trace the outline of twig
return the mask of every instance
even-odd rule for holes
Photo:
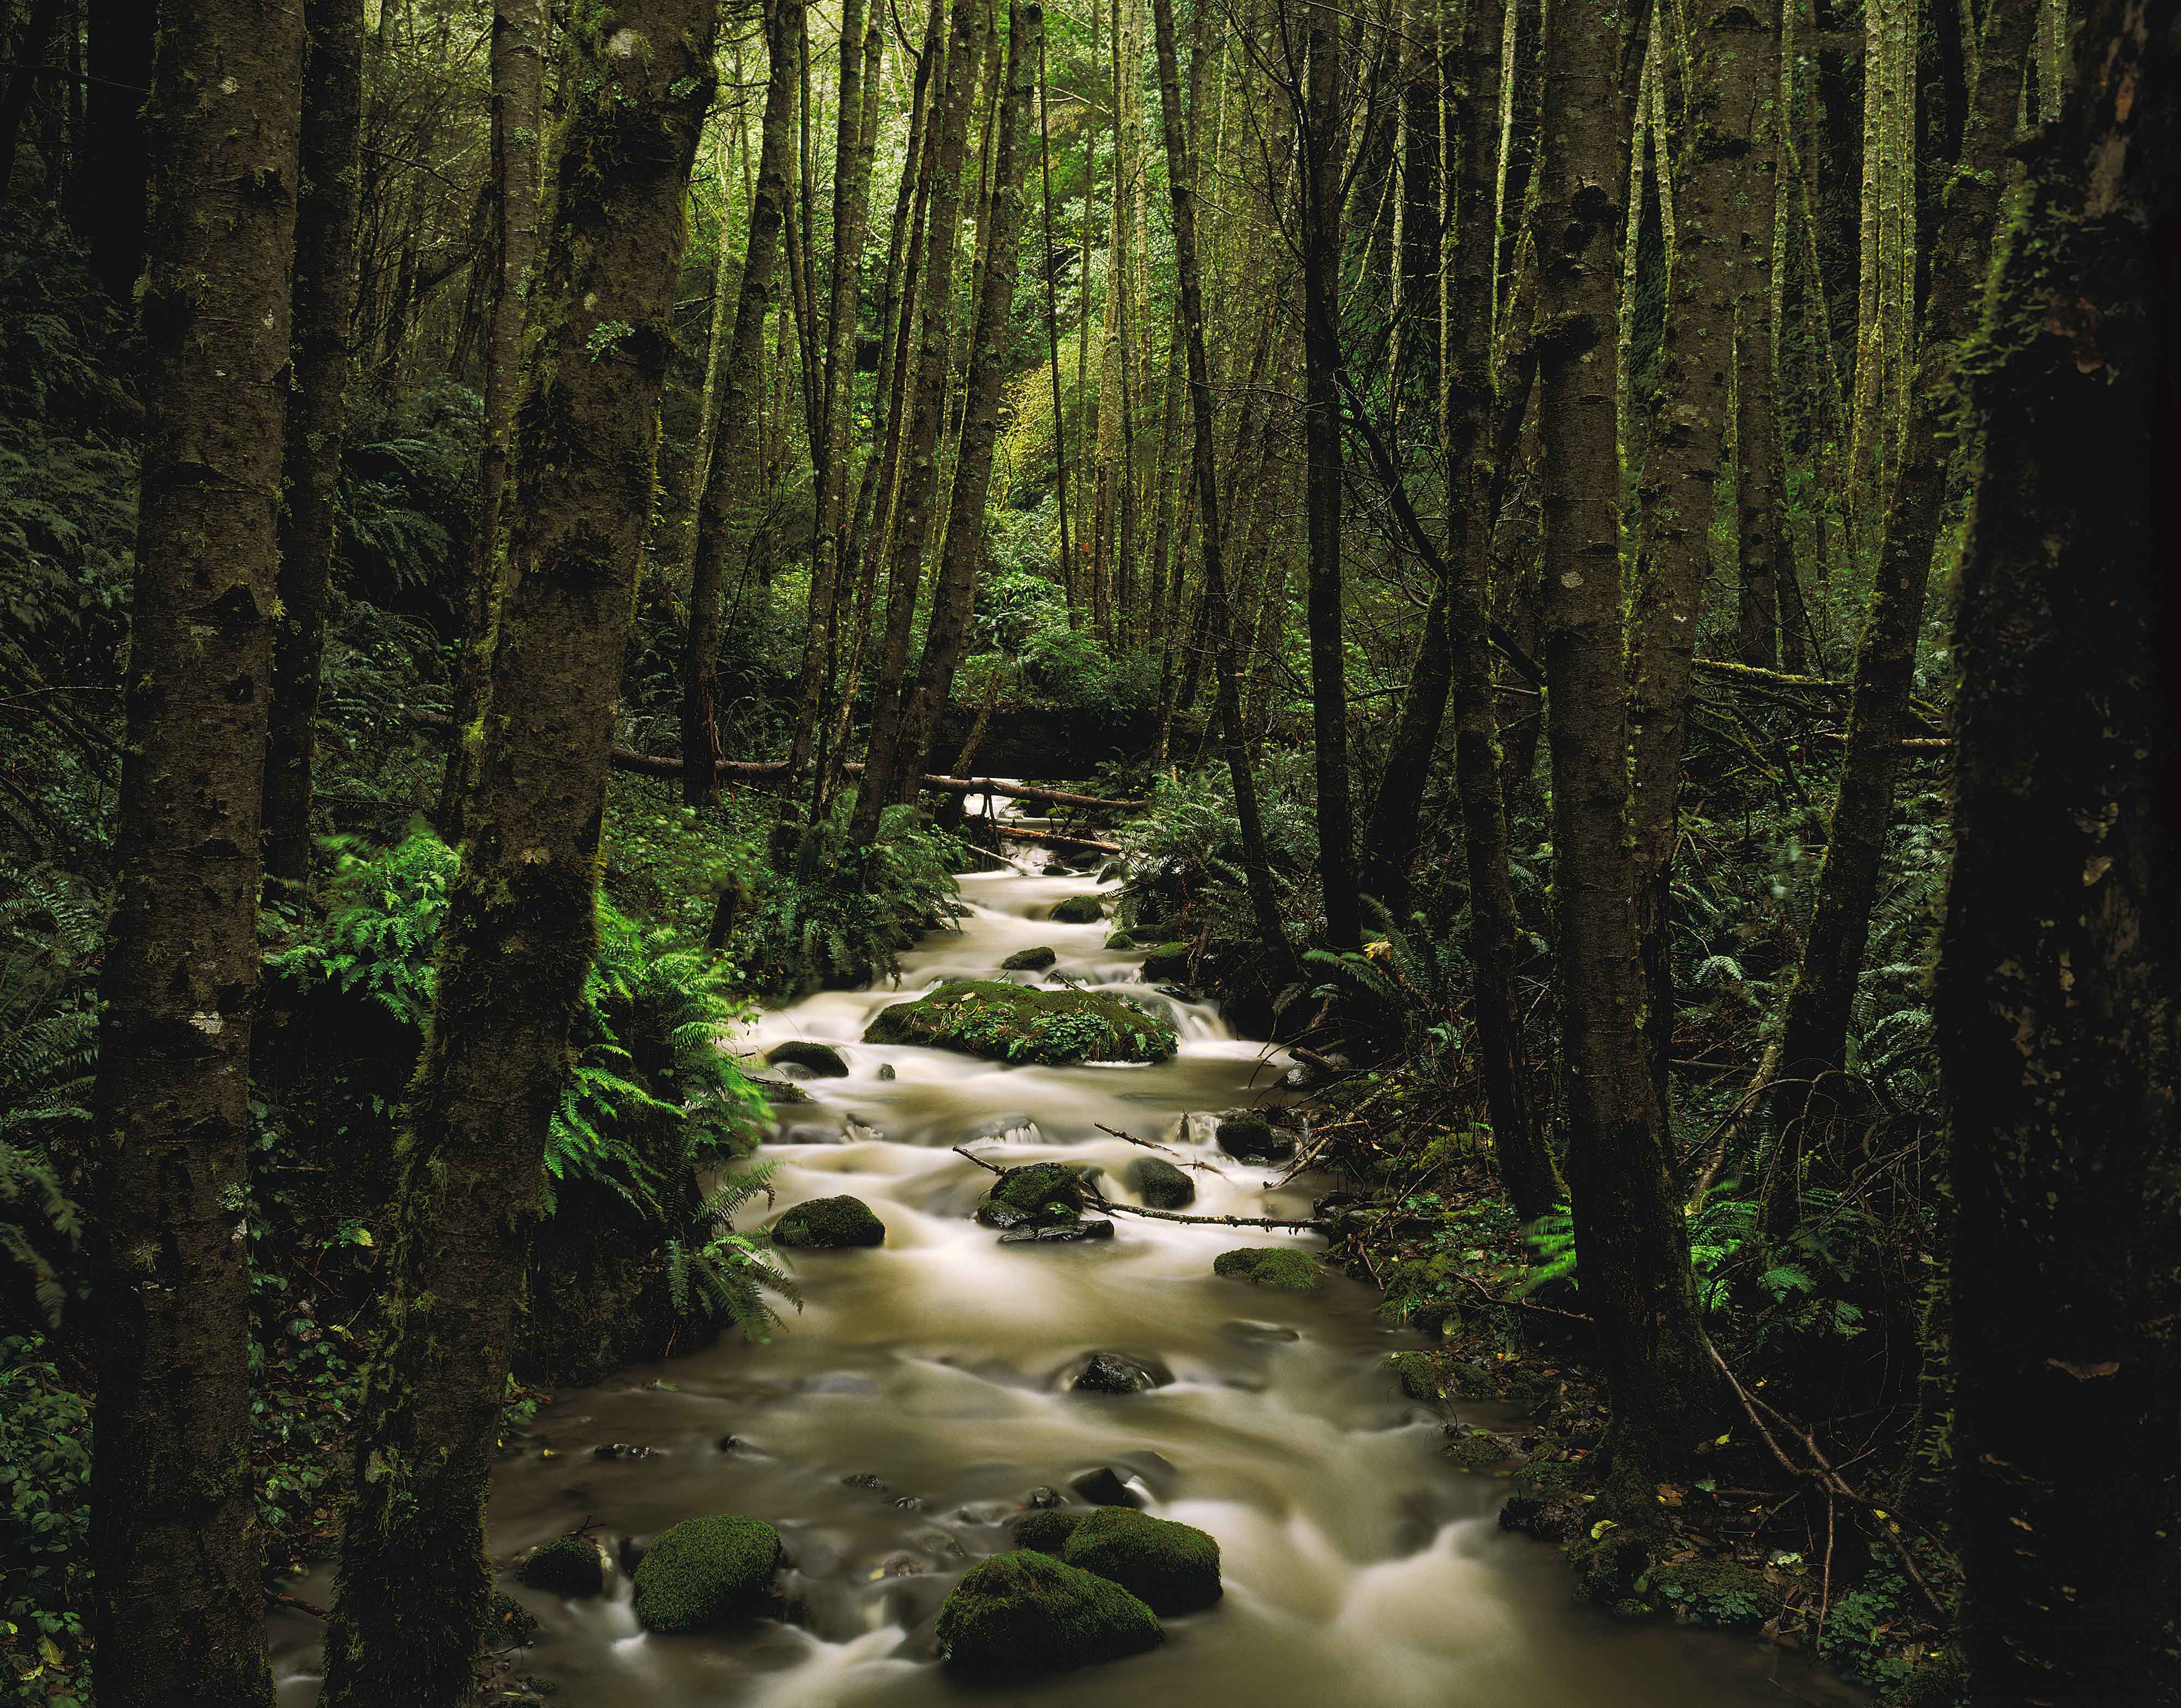
[[[1491,1293],[1483,1284],[1466,1274],[1456,1271],[1458,1277],[1489,1303],[1501,1306],[1515,1308],[1592,1325],[1595,1320],[1587,1314],[1571,1312],[1519,1298],[1503,1298]]]
[[[998,1176],[1007,1173],[1005,1169],[976,1155],[959,1145],[950,1148],[958,1154]]]
[[[267,1601],[272,1604],[292,1609],[323,1621],[329,1621],[331,1616],[328,1611],[306,1601],[291,1595],[268,1590],[264,1593]]]
[[[1094,1123],[1097,1130],[1134,1145],[1175,1155],[1179,1154],[1167,1145],[1139,1138],[1127,1132],[1101,1123]]]
[[[1086,1194],[1096,1208],[1111,1212],[1118,1212],[1184,1224],[1260,1227],[1323,1232],[1332,1225],[1320,1219],[1289,1219],[1189,1215],[1110,1201],[1086,1188]]]

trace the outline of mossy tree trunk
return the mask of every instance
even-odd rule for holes
[[[660,389],[674,348],[671,327],[690,169],[713,89],[717,8],[704,0],[632,0],[581,13],[570,30],[574,63],[557,158],[552,218],[516,429],[506,554],[506,611],[463,854],[439,947],[434,1011],[398,1147],[402,1185],[378,1346],[367,1372],[323,1700],[332,1708],[448,1708],[467,1698],[489,1585],[483,1551],[484,1506],[549,1126],[570,1072],[569,1030],[594,945],[599,845],[621,661],[632,620],[639,548],[652,502]]]
[[[748,222],[747,246],[721,394],[721,417],[701,501],[681,674],[683,800],[696,807],[718,801],[717,762],[722,757],[716,731],[715,701],[722,589],[739,499],[750,490],[765,363],[764,323],[775,298],[782,229],[787,212],[787,173],[798,91],[796,42],[801,26],[801,0],[770,0],[766,14],[768,79],[760,135],[759,161]]]
[[[2173,671],[2181,628],[2173,555],[2181,526],[2173,471],[2181,460],[2181,284],[2173,235],[2181,227],[2181,47],[2170,8],[2099,0],[2081,26],[2065,109],[2030,156],[2027,207],[2005,225],[1983,333],[1969,355],[1971,430],[1981,442],[1959,577],[1952,873],[1935,991],[1936,1036],[1952,1127],[1954,1425],[1970,1698],[1978,1703],[2181,1701],[2181,1486],[2173,1466],[2181,1423],[2181,768]]]
[[[1544,659],[1550,705],[1554,900],[1560,966],[1565,1162],[1584,1295],[1597,1326],[1614,1413],[1606,1450],[1621,1504],[1650,1510],[1654,1484],[1685,1455],[1713,1412],[1714,1366],[1697,1314],[1686,1230],[1669,1170],[1663,1115],[1651,1077],[1643,1033],[1645,989],[1636,928],[1625,640],[1622,614],[1615,374],[1621,219],[1613,191],[1628,140],[1619,68],[1623,18],[1612,0],[1577,0],[1546,9],[1539,195],[1534,226],[1541,277],[1537,340],[1544,492]]]
[[[1925,605],[1952,456],[1962,341],[1974,330],[2019,109],[2026,57],[2036,28],[2036,0],[1990,0],[1967,124],[1937,234],[1929,296],[1864,632],[1857,653],[1847,747],[1803,947],[1788,1000],[1771,1113],[1778,1138],[1766,1182],[1766,1226],[1777,1237],[1793,1226],[1812,1136],[1829,1124],[1839,1099],[1848,1028],[1877,895]]]
[[[348,344],[356,295],[354,269],[365,30],[362,0],[306,0],[307,41],[291,299],[291,394],[286,417],[278,585],[281,614],[275,636],[262,813],[266,876],[297,891],[309,882],[316,726],[344,446]]]
[[[276,566],[306,32],[301,0],[174,0],[163,23],[147,118],[152,185],[141,314],[148,360],[123,765],[115,830],[117,885],[101,973],[95,1184],[99,1369],[91,1483],[99,1700],[117,1708],[243,1708],[271,1703],[249,1433],[251,1394],[246,1254],[249,1061],[259,965],[260,820],[277,582]]]

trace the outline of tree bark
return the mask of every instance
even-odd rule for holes
[[[1990,0],[1961,157],[1946,196],[1906,424],[1856,667],[1845,758],[1802,956],[1788,998],[1772,1112],[1777,1141],[1766,1183],[1766,1226],[1776,1237],[1793,1226],[1814,1128],[1825,1127],[1837,1102],[1850,1019],[1878,891],[1928,587],[1941,519],[1961,347],[1976,323],[2018,112],[2025,57],[2034,36],[2037,0]]]
[[[2181,780],[2172,670],[2181,636],[2173,553],[2181,528],[2173,471],[2181,456],[2181,284],[2173,234],[2181,225],[2180,49],[2169,8],[2099,0],[2077,36],[2070,98],[2030,157],[2027,209],[2007,223],[1971,379],[1971,430],[1982,443],[1958,583],[1953,863],[1935,990],[1936,1037],[1952,1128],[1954,1407],[1969,1696],[1981,1703],[2181,1703],[2181,1490],[2172,1461],[2181,1429],[2181,909],[2174,881]]]
[[[309,882],[315,736],[344,445],[349,339],[355,304],[354,258],[365,30],[362,0],[306,0],[307,43],[300,153],[302,185],[297,201],[291,313],[291,394],[286,418],[278,589],[282,615],[275,630],[262,817],[266,877],[300,892]]]
[[[86,17],[88,83],[78,228],[87,234],[92,274],[117,303],[128,306],[144,264],[148,159],[142,107],[152,78],[157,21],[157,0],[88,0]]]
[[[91,1484],[99,1697],[114,1708],[269,1708],[273,1695],[263,1637],[259,1539],[251,1465],[246,1247],[249,1063],[259,963],[260,818],[277,581],[277,543],[306,31],[302,6],[174,0],[162,30],[146,118],[154,181],[141,320],[148,355],[124,754],[115,835],[116,891],[100,978],[96,1222],[99,1371]]]
[[[1621,613],[1615,382],[1621,218],[1613,192],[1627,141],[1619,68],[1621,15],[1610,0],[1581,0],[1546,10],[1539,201],[1535,230],[1540,263],[1538,384],[1544,470],[1544,661],[1550,695],[1554,900],[1560,961],[1567,1175],[1584,1294],[1598,1328],[1614,1414],[1605,1448],[1615,1501],[1632,1512],[1655,1510],[1653,1485],[1682,1459],[1711,1415],[1714,1370],[1696,1309],[1687,1236],[1643,1036],[1644,985],[1636,932],[1625,647]]]
[[[1775,354],[1774,254],[1778,211],[1776,190],[1784,114],[1781,54],[1786,0],[1766,0],[1771,15],[1758,14],[1770,31],[1750,91],[1758,107],[1738,194],[1739,277],[1735,322],[1737,552],[1740,576],[1739,654],[1742,663],[1772,669],[1779,664],[1782,614],[1792,608],[1799,619],[1799,602],[1787,591],[1796,572],[1781,528],[1782,477],[1779,446],[1780,370]]]
[[[473,785],[505,590],[500,541],[501,512],[530,280],[538,254],[543,151],[544,47],[549,21],[545,0],[495,0],[491,27],[491,195],[498,278],[494,282],[486,344],[483,440],[480,458],[477,531],[469,569],[463,643],[456,661],[452,703],[459,735],[450,748],[436,819],[441,835],[453,846],[462,840],[467,795]]]
[[[772,0],[767,14],[768,82],[761,127],[759,164],[749,212],[746,252],[722,394],[721,413],[701,504],[681,673],[683,799],[691,807],[706,807],[718,801],[716,762],[721,757],[715,705],[721,607],[727,552],[741,504],[749,494],[759,391],[765,377],[765,319],[773,303],[787,198],[787,171],[797,91],[795,78],[802,0]]]
[[[660,394],[674,347],[672,321],[691,167],[714,89],[717,8],[704,0],[636,0],[577,13],[569,31],[575,60],[558,152],[553,215],[517,427],[507,546],[506,645],[498,649],[470,830],[439,944],[435,1007],[399,1145],[403,1178],[380,1342],[367,1371],[323,1699],[329,1708],[449,1708],[467,1699],[489,1586],[483,1522],[547,1135],[569,1074],[569,1030],[594,948],[599,844],[621,658],[632,621],[638,551],[651,508]]]

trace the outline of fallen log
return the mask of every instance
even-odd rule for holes
[[[1068,835],[1058,833],[1013,827],[1006,820],[995,820],[991,826],[1001,840],[1021,841],[1074,851],[1118,856],[1124,851],[1119,844],[1107,840]]]
[[[1074,807],[1120,813],[1140,813],[1148,804],[1146,801],[1100,797],[991,778],[960,778],[925,774],[919,785],[925,790],[964,796],[994,796],[1042,805]],[[611,768],[631,774],[666,778],[681,776],[684,767],[681,758],[648,754],[617,746],[610,750]],[[788,768],[787,760],[751,761],[722,759],[715,763],[721,777],[759,780],[785,776]],[[450,731],[455,720],[446,714],[419,711],[410,713],[410,721],[420,727]],[[1109,844],[1080,841],[1078,846],[1096,851],[1120,851]],[[847,775],[859,775],[864,769],[860,762],[848,762],[841,768]]]

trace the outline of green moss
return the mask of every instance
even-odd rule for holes
[[[1455,1424],[1448,1427],[1446,1453],[1456,1464],[1469,1469],[1502,1463],[1511,1456],[1507,1442],[1489,1432]]]
[[[489,1598],[481,1645],[487,1651],[500,1651],[533,1646],[541,1631],[540,1621],[517,1601],[503,1592],[494,1591]]]
[[[1163,1632],[1152,1610],[1119,1585],[1035,1551],[1019,1550],[981,1562],[962,1577],[940,1612],[936,1629],[941,1660],[961,1669],[982,1674],[1017,1675],[1057,1672],[1147,1650],[1163,1640]]]
[[[917,1044],[952,1050],[994,1061],[1054,1064],[1095,1061],[1155,1062],[1168,1059],[1179,1046],[1175,1032],[1166,1018],[1105,991],[1040,989],[1000,981],[954,980],[914,1002],[897,1004],[879,1011],[864,1033],[864,1042],[890,1044]]]
[[[1068,1539],[1090,1514],[1080,1510],[1045,1509],[1031,1511],[1015,1520],[1012,1532],[1016,1545],[1057,1557],[1062,1556]]]
[[[1062,1552],[1063,1561],[1122,1585],[1161,1616],[1179,1615],[1208,1606],[1223,1595],[1217,1540],[1199,1529],[1152,1517],[1129,1507],[1107,1507],[1094,1511],[1073,1529]]]
[[[1176,942],[1162,944],[1151,949],[1144,961],[1143,976],[1147,982],[1171,982],[1185,980],[1189,976],[1190,949],[1187,944]]]
[[[765,1057],[769,1066],[792,1065],[801,1066],[815,1076],[831,1077],[846,1077],[849,1070],[839,1050],[831,1044],[812,1040],[789,1040],[773,1046]]]
[[[809,1200],[790,1208],[775,1226],[772,1236],[776,1245],[795,1248],[826,1249],[878,1246],[884,1242],[886,1231],[882,1222],[863,1201],[853,1196],[843,1195]]]
[[[1388,1361],[1404,1392],[1410,1398],[1427,1404],[1444,1399],[1448,1385],[1447,1362],[1442,1358],[1421,1351],[1409,1351],[1390,1354]]]
[[[1317,1265],[1304,1251],[1278,1248],[1243,1248],[1221,1253],[1213,1263],[1215,1275],[1288,1290],[1306,1291],[1317,1287],[1323,1279]]]
[[[605,1563],[597,1545],[586,1537],[569,1535],[554,1539],[533,1550],[518,1568],[517,1577],[525,1585],[563,1596],[589,1596],[601,1594],[605,1583]]]
[[[1085,895],[1067,898],[1054,906],[1049,917],[1056,923],[1078,924],[1097,923],[1105,916],[1102,901],[1096,895]]]
[[[737,1515],[718,1515],[683,1521],[661,1532],[636,1570],[632,1607],[639,1622],[648,1631],[676,1632],[707,1628],[759,1609],[781,1560],[781,1541],[772,1524]]]
[[[1109,933],[1102,946],[1110,950],[1128,950],[1136,946],[1135,935],[1129,930],[1124,928],[1118,928]]]
[[[1080,1175],[1075,1168],[1058,1163],[1039,1163],[1006,1171],[977,1207],[976,1220],[986,1226],[1005,1228],[1078,1220],[1085,1201]]]
[[[1048,945],[1040,945],[1019,950],[1006,957],[1001,963],[1002,970],[1037,972],[1051,967],[1057,960],[1057,951]]]

